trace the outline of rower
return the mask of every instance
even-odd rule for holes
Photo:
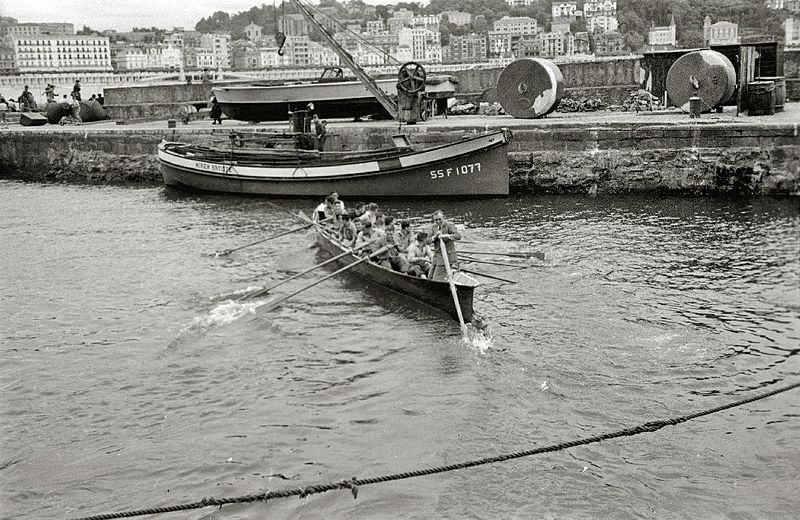
[[[329,195],[325,199],[324,201],[317,206],[314,212],[313,218],[314,222],[321,222],[326,220],[330,220],[334,215],[333,207],[334,203],[333,197]]]
[[[416,241],[409,246],[406,254],[409,265],[408,274],[416,277],[427,278],[431,268],[431,262],[433,258],[433,254],[430,248],[426,243],[428,236],[427,232],[419,232],[416,236]]]
[[[433,215],[433,224],[430,230],[430,236],[427,240],[427,244],[432,244],[434,248],[434,254],[432,271],[430,277],[432,280],[441,281],[447,281],[447,268],[445,265],[441,249],[441,244],[440,237],[444,241],[447,255],[451,266],[454,270],[458,268],[458,260],[454,241],[461,239],[461,235],[454,224],[446,220],[442,210],[436,210]]]
[[[334,191],[330,193],[330,195],[334,201],[334,208],[339,207],[344,214],[345,211],[345,206],[344,202],[339,199],[339,197],[338,192]]]
[[[384,235],[383,234],[374,229],[372,222],[367,221],[363,223],[362,229],[359,233],[356,240],[355,248],[354,248],[357,253],[363,253],[370,254],[380,248],[377,244],[377,239]]]
[[[348,213],[343,213],[342,216],[342,226],[340,232],[340,239],[343,245],[351,249],[355,244],[358,232],[354,223]]]
[[[366,207],[368,208],[359,218],[364,222],[369,221],[374,225],[379,209],[379,205],[375,203],[371,203]]]
[[[401,255],[396,246],[396,238],[394,225],[390,225],[386,227],[386,235],[377,242],[380,247],[386,245],[390,246],[386,251],[378,256],[378,263],[384,267],[402,273],[407,273],[409,265],[407,261],[403,255]]]
[[[414,240],[414,236],[411,230],[409,220],[403,220],[400,224],[400,232],[396,234],[395,240],[397,245],[398,251],[405,256],[409,247]]]

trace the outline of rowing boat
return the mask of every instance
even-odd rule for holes
[[[436,281],[416,277],[388,269],[371,262],[364,262],[354,267],[349,271],[370,282],[379,285],[431,306],[448,314],[454,319],[458,319],[458,314],[448,282]],[[470,322],[473,316],[473,292],[479,282],[471,277],[459,271],[454,271],[453,276],[462,313],[465,321]],[[316,226],[316,237],[318,245],[326,252],[335,256],[347,252],[346,248],[326,230],[321,226]],[[352,253],[341,258],[337,261],[343,265],[350,265],[361,258]]]

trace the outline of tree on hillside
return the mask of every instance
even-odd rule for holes
[[[380,5],[376,6],[376,15],[380,18],[384,20],[384,22],[386,22],[390,16],[389,14],[389,10],[388,6],[384,5]]]
[[[421,14],[423,10],[423,8],[419,3],[415,2],[398,2],[395,7],[397,9],[406,9],[412,12],[416,15]]]
[[[230,30],[230,16],[227,12],[217,11],[208,18],[209,19],[203,18],[194,26],[196,31],[204,33],[209,33]]]
[[[77,35],[94,35],[99,34],[99,31],[97,31],[85,25],[84,25],[82,29],[76,32]]]

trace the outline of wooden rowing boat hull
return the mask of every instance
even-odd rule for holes
[[[505,132],[494,132],[457,142],[418,151],[411,150],[398,156],[374,159],[365,154],[365,159],[335,164],[320,162],[305,162],[298,156],[296,164],[287,164],[284,156],[279,162],[274,153],[250,154],[246,159],[226,158],[223,148],[213,157],[204,156],[199,147],[194,148],[190,145],[164,142],[159,145],[158,155],[165,184],[204,191],[243,194],[277,196],[318,197],[335,190],[350,197],[438,197],[503,196],[509,193],[509,174],[507,150],[508,141]]]
[[[368,281],[382,286],[443,311],[450,315],[455,320],[459,319],[450,288],[448,283],[419,278],[407,275],[384,268],[371,262],[364,262],[354,267],[349,271]],[[476,281],[464,275],[464,279],[470,281],[474,284],[456,283],[457,294],[465,322],[471,321],[473,314],[473,297]],[[316,235],[319,246],[333,256],[339,255],[345,251],[339,244],[317,229]],[[347,255],[337,261],[343,265],[349,265],[360,258],[354,255]]]

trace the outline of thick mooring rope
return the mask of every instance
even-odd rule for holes
[[[247,503],[296,496],[303,498],[310,495],[329,491],[347,489],[357,498],[358,490],[360,486],[430,475],[552,452],[612,439],[656,431],[666,426],[675,425],[773,396],[800,387],[800,381],[793,384],[735,402],[692,414],[670,419],[648,422],[635,427],[549,446],[485,458],[478,460],[372,478],[344,480],[339,482],[313,485],[303,488],[290,489],[228,498],[204,498],[198,502],[124,512],[111,513],[79,518],[73,520],[106,520],[189,510],[212,506],[219,506],[237,503]]]

